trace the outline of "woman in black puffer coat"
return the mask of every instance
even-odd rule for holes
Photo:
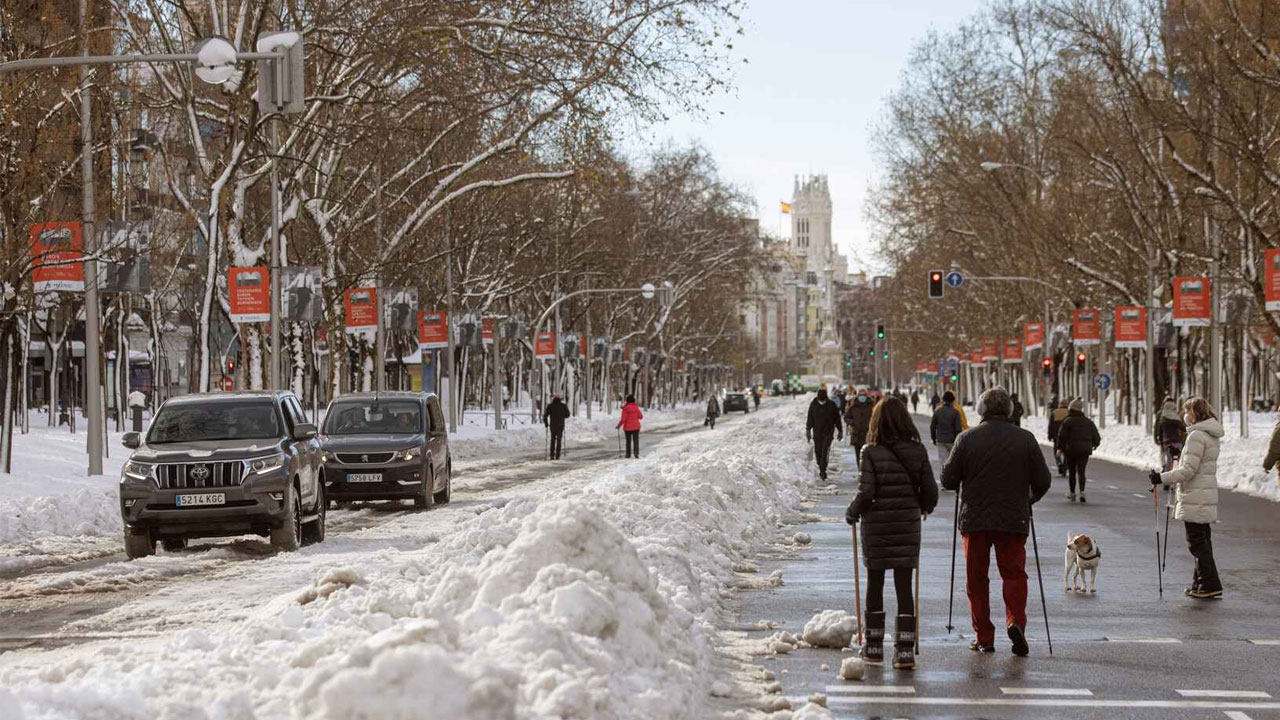
[[[890,396],[878,402],[872,413],[866,447],[862,454],[859,487],[846,512],[846,520],[852,524],[861,521],[863,556],[868,578],[867,597],[866,641],[861,650],[863,659],[873,663],[882,661],[885,618],[883,594],[886,570],[893,570],[898,609],[895,637],[894,668],[914,669],[914,648],[916,625],[911,583],[914,570],[918,565],[921,542],[921,522],[936,506],[939,493],[926,450],[904,404]]]

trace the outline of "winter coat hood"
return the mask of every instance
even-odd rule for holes
[[[1216,439],[1221,439],[1225,433],[1223,428],[1219,419],[1215,418],[1209,418],[1188,426],[1188,433],[1198,430],[1201,430]]]
[[[1186,441],[1175,468],[1160,475],[1163,483],[1176,486],[1175,519],[1193,523],[1212,523],[1218,519],[1217,460],[1224,431],[1219,419],[1209,418],[1189,426]]]

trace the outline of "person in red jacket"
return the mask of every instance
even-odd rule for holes
[[[639,459],[639,436],[643,414],[641,410],[636,403],[633,395],[628,395],[625,403],[621,410],[621,418],[616,427],[623,428],[626,438],[626,458],[631,458],[634,450],[634,456]]]

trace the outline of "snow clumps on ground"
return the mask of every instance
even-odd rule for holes
[[[857,629],[858,621],[856,616],[847,612],[838,610],[824,610],[812,617],[803,628],[801,635],[802,640],[812,646],[817,647],[840,649],[848,647]]]

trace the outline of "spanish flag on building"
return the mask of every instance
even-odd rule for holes
[[[781,213],[786,214],[791,214],[791,204],[787,202],[780,201],[780,209]]]

